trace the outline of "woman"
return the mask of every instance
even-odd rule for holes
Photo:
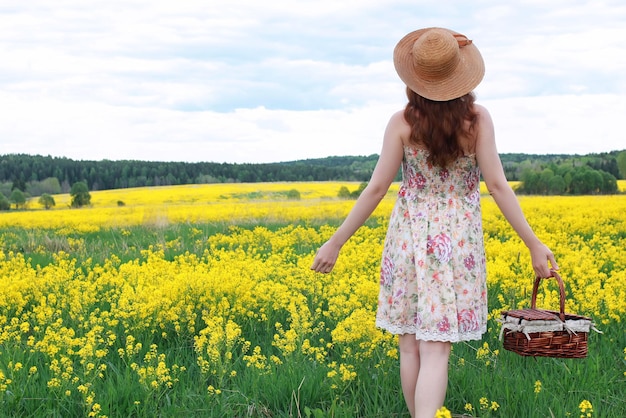
[[[382,151],[370,181],[346,219],[333,235],[318,251],[311,268],[317,272],[328,273],[333,269],[342,246],[368,218],[386,194],[401,165],[403,176],[396,203],[391,215],[383,252],[376,325],[399,336],[401,385],[411,417],[432,418],[444,402],[447,386],[449,356],[452,342],[479,340],[486,331],[487,315],[487,288],[479,189],[481,172],[489,191],[502,213],[529,249],[535,274],[541,277],[551,277],[551,268],[558,269],[553,254],[535,235],[526,220],[514,193],[507,182],[496,148],[493,124],[487,109],[474,103],[473,90],[484,77],[484,65],[480,52],[469,38],[450,30],[441,28],[427,28],[408,33],[394,49],[394,64],[398,74],[407,87],[408,102],[405,109],[392,115],[384,134]]]

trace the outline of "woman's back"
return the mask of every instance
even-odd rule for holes
[[[476,204],[479,197],[480,172],[474,154],[466,155],[456,159],[445,168],[434,166],[428,162],[428,150],[420,148],[405,146],[402,167],[403,180],[401,186],[403,193],[425,197],[447,199],[461,197]]]

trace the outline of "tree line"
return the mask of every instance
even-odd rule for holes
[[[0,156],[0,200],[18,204],[17,200],[21,201],[18,190],[27,197],[68,193],[76,183],[84,183],[90,191],[136,187],[209,183],[250,182],[344,181],[365,182],[369,180],[378,158],[376,154],[365,156],[341,156],[285,162],[256,164],[251,163],[175,162],[157,162],[133,160],[111,161],[72,160],[68,158],[25,154],[9,154]],[[626,150],[606,153],[581,155],[553,154],[542,155],[526,154],[502,154],[501,158],[508,180],[523,182],[518,193],[541,194],[596,194],[617,192],[616,180],[626,178]]]
[[[599,194],[614,194],[618,192],[617,180],[615,176],[605,171],[599,169],[597,170],[585,165],[577,167],[572,167],[552,165],[540,171],[525,171],[522,175],[521,179],[522,185],[516,189],[517,194],[552,195],[576,195]]]
[[[334,180],[355,181],[365,181],[369,179],[377,159],[377,155],[349,157],[334,157],[279,163],[252,164],[201,162],[196,163],[178,162],[158,162],[131,160],[113,161],[109,160],[89,161],[38,155],[12,154],[0,156],[0,183],[9,183],[23,189],[28,183],[35,195],[39,189],[50,185],[41,183],[53,178],[58,180],[62,192],[68,192],[72,184],[79,181],[85,181],[91,190],[102,190],[136,187],[190,184],[243,182],[248,183],[261,182],[298,181],[330,181]]]

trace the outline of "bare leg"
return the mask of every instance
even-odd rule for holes
[[[415,389],[415,413],[414,418],[433,418],[437,410],[443,406],[446,394],[448,379],[448,364],[451,347],[451,343],[447,342],[427,341],[421,341],[419,344],[419,356],[421,363]]]
[[[400,366],[401,385],[405,401],[409,410],[411,417],[415,417],[415,412],[416,386],[420,369],[420,341],[416,340],[414,334],[404,334],[399,336]]]

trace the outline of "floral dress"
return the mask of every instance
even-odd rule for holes
[[[480,174],[474,154],[461,157],[445,168],[435,167],[427,162],[428,150],[405,146],[402,173],[403,180],[390,219],[382,257],[376,326],[395,334],[415,334],[417,340],[444,341],[454,342],[480,339],[486,331],[487,307],[486,272],[480,201]]]

